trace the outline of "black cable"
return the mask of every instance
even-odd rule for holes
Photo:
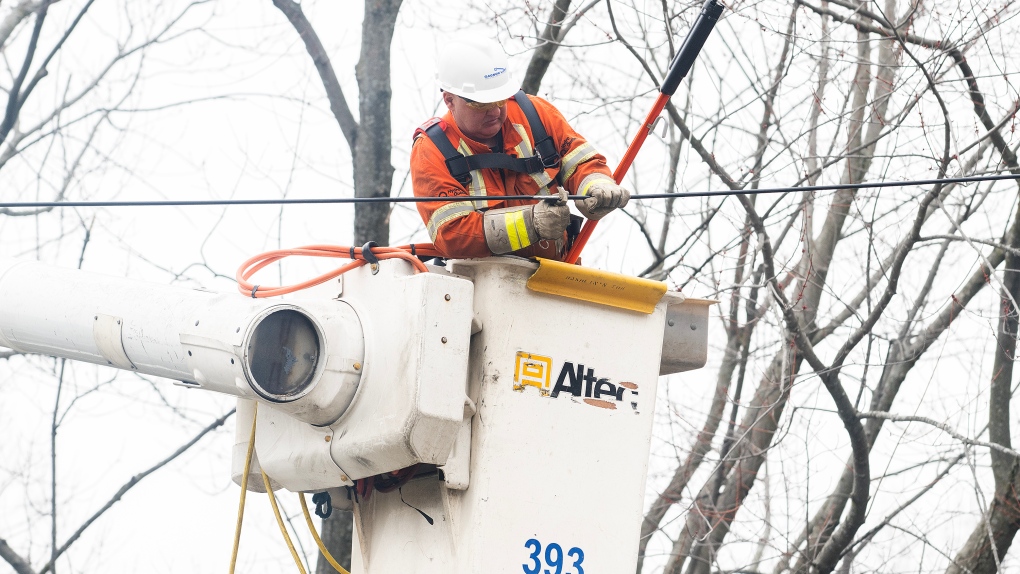
[[[0,202],[0,208],[14,209],[70,207],[145,207],[200,206],[265,205],[391,203],[442,202],[500,200],[540,201],[550,196],[514,195],[510,196],[460,196],[438,197],[380,197],[269,199],[229,200],[176,200],[154,201],[75,201],[53,202]],[[671,198],[730,196],[735,195],[756,195],[797,192],[900,187],[1010,180],[1020,180],[1020,173],[1010,174],[902,181],[869,182],[854,184],[844,184],[767,188],[747,190],[719,190],[699,192],[636,194],[630,196],[631,200],[645,200]],[[583,195],[567,195],[568,200],[585,199]]]

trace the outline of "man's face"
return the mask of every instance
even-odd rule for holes
[[[507,115],[506,105],[498,106],[490,105],[488,110],[479,110],[477,104],[473,105],[466,99],[448,92],[443,92],[444,101],[450,110],[459,129],[469,138],[484,143],[493,138],[498,134]]]

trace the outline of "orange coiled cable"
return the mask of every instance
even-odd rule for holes
[[[238,269],[236,275],[239,290],[243,295],[255,298],[263,298],[283,295],[312,287],[333,279],[348,271],[367,264],[372,260],[401,259],[408,261],[414,268],[416,272],[428,272],[427,267],[415,256],[442,257],[433,244],[413,244],[396,247],[368,247],[369,257],[364,256],[362,247],[355,247],[331,245],[313,245],[289,249],[269,251],[255,256],[245,261]],[[260,270],[269,265],[289,256],[326,257],[354,259],[349,263],[334,270],[297,284],[284,286],[264,286],[252,283],[248,280]]]

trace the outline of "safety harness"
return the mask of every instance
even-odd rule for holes
[[[560,164],[560,156],[552,139],[546,131],[537,111],[527,95],[521,90],[512,97],[524,114],[535,140],[534,147],[537,155],[526,158],[520,158],[504,153],[493,153],[477,154],[466,156],[457,151],[445,135],[442,124],[438,118],[434,118],[417,130],[416,135],[423,131],[443,155],[447,166],[452,176],[461,183],[467,185],[471,180],[471,172],[480,169],[505,169],[522,173],[537,173],[549,168],[557,168]]]

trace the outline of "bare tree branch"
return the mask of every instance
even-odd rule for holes
[[[157,33],[129,49],[119,49],[117,54],[83,87],[75,94],[69,97],[65,96],[52,111],[35,124],[25,129],[17,127],[12,131],[10,140],[6,141],[6,145],[0,148],[0,169],[3,169],[10,160],[30,147],[31,143],[18,147],[19,143],[29,135],[42,131],[45,126],[56,119],[69,108],[96,90],[116,65],[131,56],[157,43],[168,41],[175,36],[166,36],[188,13],[194,7],[212,0],[194,0],[187,5]],[[101,109],[87,112],[82,118],[95,114],[108,114],[114,109]],[[47,133],[39,137],[36,142],[45,141],[53,133]],[[124,94],[125,100],[128,94]]]
[[[30,15],[41,7],[43,0],[20,0],[3,19],[0,23],[0,50],[2,50],[13,32],[18,26],[23,21]]]
[[[74,544],[87,529],[129,491],[149,475],[170,463],[193,446],[208,433],[223,425],[223,423],[235,413],[235,409],[232,409],[203,429],[190,440],[166,458],[140,473],[135,475],[127,482],[98,510],[83,523],[54,553],[50,561],[39,570],[37,574],[44,574],[52,570],[56,560]]]
[[[948,476],[951,470],[965,457],[965,453],[961,453],[948,462],[947,466],[930,482],[922,488],[909,499],[891,512],[880,522],[863,535],[856,540],[848,547],[848,551],[852,551],[855,554],[859,553],[864,546],[874,539],[875,535],[891,523],[893,519],[927,494],[943,479]],[[848,564],[852,561],[848,559],[844,564]]]
[[[14,570],[18,574],[36,574],[27,561],[14,551],[4,539],[0,538],[0,555]]]
[[[896,30],[874,25],[858,19],[853,20],[830,10],[819,8],[804,0],[795,0],[797,4],[804,6],[817,13],[827,15],[838,21],[852,24],[860,30],[886,37],[898,38],[903,42],[946,52],[955,61],[966,81],[975,113],[988,131],[988,135],[1008,166],[1015,174],[1020,170],[1015,152],[1011,150],[988,113],[984,96],[977,84],[976,77],[961,49],[951,42],[926,38],[913,34],[901,34]],[[885,21],[884,17],[879,19]]]
[[[957,293],[950,298],[950,303],[916,336],[902,331],[900,339],[891,342],[889,355],[885,358],[883,371],[873,397],[871,407],[874,412],[885,412],[890,408],[907,376],[923,355],[949,328],[975,296],[988,285],[987,275],[1004,260],[1004,252],[996,249],[988,257],[990,267],[979,267]],[[804,532],[790,544],[790,548],[774,569],[777,574],[789,569],[789,559],[794,553],[810,536],[814,544],[824,542],[822,534],[831,532],[843,512],[853,486],[852,461],[848,461],[846,468],[833,490],[805,527]],[[871,418],[865,426],[869,444],[872,448],[877,442],[884,418]]]
[[[1002,454],[1015,458],[1020,459],[1020,452],[997,443],[982,441],[968,437],[957,432],[948,425],[927,417],[911,415],[899,415],[894,413],[873,411],[858,412],[859,417],[863,419],[874,418],[897,422],[920,422],[938,428],[960,442],[968,445],[985,447]]]
[[[25,103],[41,79],[48,74],[47,65],[60,50],[66,41],[74,31],[95,0],[88,0],[71,23],[65,30],[61,38],[54,46],[40,65],[32,79],[19,96],[18,108],[20,109]]]
[[[1020,254],[1020,249],[1006,245],[1000,242],[975,238],[967,238],[957,235],[934,234],[924,236],[918,241],[921,242],[936,240],[955,241],[961,241],[984,245],[1004,250],[1008,253]]]
[[[550,13],[549,18],[526,70],[522,83],[521,89],[529,94],[537,94],[543,79],[562,40],[560,33],[563,22],[569,10],[571,0],[556,0]]]
[[[21,89],[32,63],[49,5],[51,0],[43,0],[36,12],[36,20],[26,53],[20,70],[8,94],[8,99],[3,118],[0,122],[0,145],[4,142],[14,125],[24,101],[21,96]]]
[[[291,0],[273,0],[273,4],[286,16],[288,20],[298,33],[304,43],[307,52],[310,56],[324,86],[331,110],[352,152],[355,150],[359,126],[352,114],[332,66],[330,59],[317,34],[298,3]]]

